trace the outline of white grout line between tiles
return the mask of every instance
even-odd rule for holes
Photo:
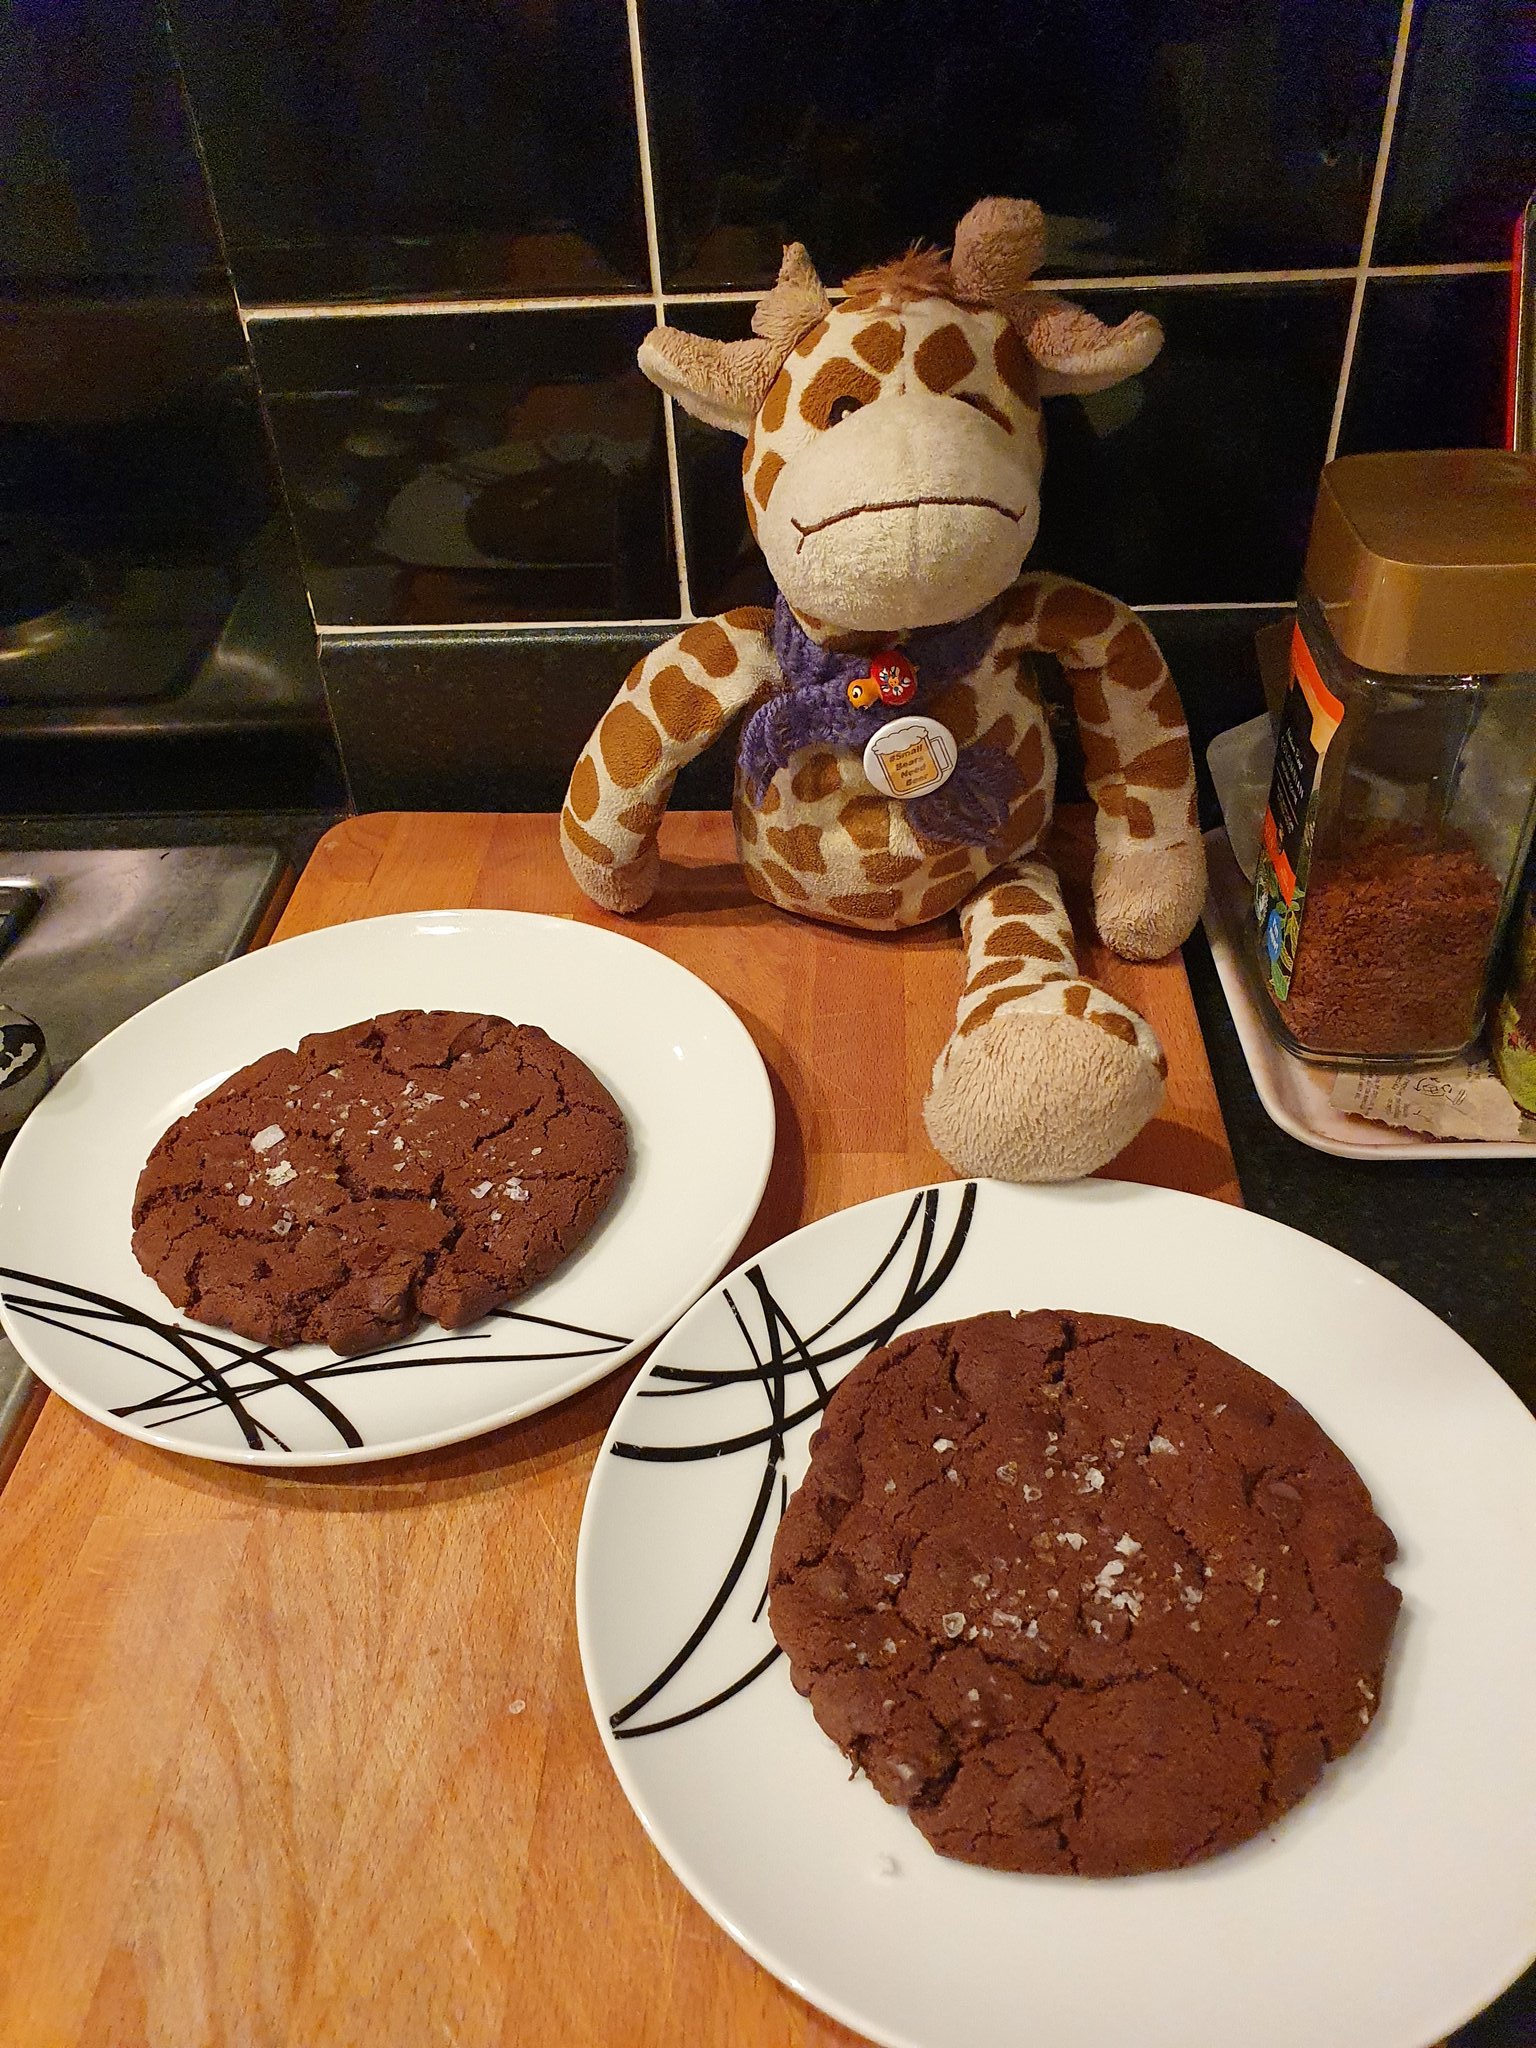
[[[1368,201],[1334,405],[1324,459],[1327,463],[1334,459],[1339,443],[1370,269],[1409,44],[1415,0],[1402,0],[1393,60],[1371,188]]]
[[[659,618],[456,621],[437,624],[320,624],[317,629],[320,640],[342,641],[361,639],[473,639],[490,634],[562,633],[596,635],[634,631],[677,630],[691,622],[687,617]],[[1291,609],[1295,601],[1291,596],[1269,600],[1151,602],[1131,606],[1138,613],[1204,613]]]
[[[637,0],[625,0],[635,108],[642,202],[655,323],[659,326],[668,325],[662,273],[649,118]],[[677,434],[672,399],[663,393],[662,413],[671,518],[681,610],[686,620],[694,617],[686,550]]]
[[[650,308],[655,303],[652,294],[626,293],[579,295],[402,298],[313,302],[277,302],[247,307],[243,315],[250,324],[280,324],[294,321],[467,314],[492,314]]]
[[[755,305],[767,287],[739,290],[707,290],[572,296],[449,298],[277,303],[239,307],[246,327],[299,322],[373,318],[536,313],[673,309],[728,304]],[[1074,278],[1041,278],[1040,287],[1069,297],[1080,292],[1175,290],[1262,285],[1282,286],[1356,281],[1360,266],[1285,270],[1264,270]],[[1365,274],[1372,279],[1431,277],[1509,273],[1510,261],[1478,261],[1369,266]],[[828,295],[835,300],[843,295],[835,288]]]
[[[1513,266],[1509,260],[1497,261],[1474,261],[1393,265],[1370,265],[1367,270],[1367,279],[1381,279],[1508,274]]]
[[[454,638],[468,640],[491,634],[569,633],[590,636],[628,631],[665,629],[670,634],[690,621],[675,616],[662,618],[582,619],[451,621],[436,623],[322,623],[316,627],[319,640]]]

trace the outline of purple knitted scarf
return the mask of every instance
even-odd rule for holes
[[[868,674],[870,657],[835,652],[820,645],[805,632],[781,594],[774,609],[772,645],[787,686],[754,711],[742,731],[737,763],[750,800],[759,802],[773,776],[798,751],[817,745],[862,753],[871,735],[893,719],[924,712],[945,687],[974,670],[989,646],[994,630],[993,606],[957,623],[916,630],[898,644],[917,674],[917,693],[909,705],[858,710],[847,699],[848,682]],[[1011,757],[997,748],[973,744],[960,748],[954,772],[939,789],[906,805],[913,828],[925,838],[956,845],[985,846],[1004,825],[1021,778]]]

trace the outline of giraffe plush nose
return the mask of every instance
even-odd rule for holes
[[[1018,574],[1038,525],[1038,445],[1008,432],[960,400],[913,393],[884,396],[820,432],[788,460],[758,521],[758,537],[779,586],[795,609],[852,630],[885,630],[943,623],[970,615],[1004,590]]]

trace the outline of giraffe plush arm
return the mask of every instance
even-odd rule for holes
[[[640,908],[653,893],[660,867],[655,837],[678,771],[712,743],[731,716],[777,685],[778,673],[767,634],[772,614],[759,608],[743,608],[694,625],[650,652],[633,668],[577,762],[569,783],[561,819],[562,848],[573,878],[590,898],[608,910],[627,914]]]
[[[1198,824],[1193,761],[1185,717],[1175,686],[1155,641],[1136,615],[1117,600],[1070,580],[1037,573],[1021,578],[1006,606],[1004,631],[1014,647],[1039,649],[1057,656],[1071,688],[1084,753],[1087,785],[1097,808],[1093,903],[1101,935],[1120,955],[1134,959],[1160,958],[1184,941],[1198,917],[1205,896],[1205,851]]]

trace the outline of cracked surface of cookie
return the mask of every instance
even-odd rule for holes
[[[139,1178],[133,1212],[135,1256],[172,1302],[195,1318],[275,1346],[314,1341],[347,1354],[404,1336],[429,1317],[450,1330],[473,1322],[549,1273],[587,1237],[619,1185],[629,1154],[620,1109],[587,1068],[540,1029],[481,1014],[409,1010],[388,1013],[271,1053],[232,1075],[161,1136]]]
[[[1375,1714],[1400,1594],[1384,1573],[1397,1547],[1358,1473],[1303,1407],[1265,1377],[1193,1334],[1113,1317],[1048,1311],[988,1314],[907,1334],[860,1363],[833,1396],[775,1540],[770,1575],[770,1626],[822,1728],[942,1854],[1007,1870],[1112,1876],[1185,1866],[1254,1836],[1296,1803],[1366,1732]]]

